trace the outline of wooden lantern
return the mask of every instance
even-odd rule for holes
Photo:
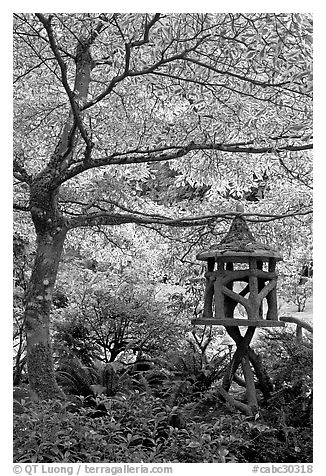
[[[284,322],[278,321],[277,308],[277,298],[276,287],[277,283],[276,262],[282,259],[281,253],[269,246],[256,241],[249,229],[245,220],[240,214],[235,217],[227,234],[218,245],[214,245],[208,250],[199,253],[196,259],[207,261],[206,284],[203,313],[201,318],[194,319],[191,323],[202,325],[242,326],[265,327],[284,326]],[[237,304],[242,304],[247,314],[247,319],[233,317]],[[238,292],[234,289],[236,281],[245,283],[245,287]],[[263,302],[267,303],[267,310],[264,316],[264,309]]]
[[[260,358],[251,347],[251,342],[257,327],[284,327],[284,322],[278,320],[276,287],[277,281],[276,262],[282,259],[281,254],[276,250],[255,240],[240,212],[232,222],[229,232],[220,243],[197,255],[197,259],[207,261],[206,284],[203,314],[200,318],[195,319],[191,322],[196,325],[215,325],[224,326],[228,335],[232,338],[236,345],[236,349],[224,374],[221,385],[217,387],[220,398],[250,416],[254,416],[258,409],[255,375],[265,399],[270,397],[273,386],[264,369]],[[233,381],[243,383],[236,373],[240,365],[245,379],[246,395],[246,403],[238,400],[229,393]],[[238,304],[242,305],[245,310],[246,318],[233,317]],[[243,288],[237,292],[236,288],[239,287],[239,282],[243,282]],[[241,326],[246,329],[243,335],[240,331]],[[265,314],[263,302],[267,304]]]

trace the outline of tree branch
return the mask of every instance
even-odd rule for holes
[[[59,52],[59,49],[55,40],[51,23],[51,15],[47,19],[43,14],[37,13],[36,16],[43,25],[47,33],[50,46],[59,66],[61,73],[61,81],[69,100],[74,120],[74,123],[71,128],[72,133],[68,135],[73,137],[75,125],[76,124],[86,145],[85,157],[88,161],[92,148],[92,143],[84,126],[81,115],[81,109],[75,97],[76,95],[80,93],[79,88],[79,84],[77,84],[77,70],[76,73],[76,80],[73,92],[69,85],[67,75],[67,68],[65,63]],[[92,43],[99,33],[102,23],[100,23],[92,33],[92,35],[87,40],[82,42],[80,41],[77,47],[76,62],[77,68],[78,70],[78,63],[80,60],[79,56],[83,57],[86,51],[88,54],[88,62],[91,63],[92,61],[89,51],[90,44]],[[72,146],[72,141],[68,139],[68,144],[70,141],[70,149]],[[80,99],[86,100],[86,97],[82,99],[82,94]],[[66,153],[64,157],[68,154]]]
[[[26,182],[24,183],[30,184],[32,180],[32,176],[27,172],[23,164],[24,164],[25,159],[23,150],[19,150],[15,155],[13,161],[13,174],[15,178],[21,182]]]
[[[88,164],[80,164],[62,173],[61,177],[57,179],[58,184],[62,183],[79,174],[89,169],[110,165],[125,165],[151,162],[158,162],[178,159],[185,156],[191,151],[202,151],[211,150],[229,153],[264,154],[265,153],[275,153],[287,151],[298,151],[309,150],[313,148],[313,144],[297,145],[293,145],[262,147],[254,147],[250,145],[252,141],[244,143],[224,144],[219,143],[203,144],[196,144],[192,142],[185,146],[170,146],[147,150],[135,150],[118,153],[114,153],[110,155],[93,161]]]
[[[30,206],[21,205],[17,203],[14,203],[13,206],[14,210],[26,212],[30,212]]]
[[[79,114],[78,106],[75,100],[73,92],[70,87],[68,82],[67,75],[67,68],[59,52],[53,32],[51,24],[51,15],[47,19],[42,13],[35,13],[36,16],[40,21],[43,25],[47,33],[49,39],[49,43],[52,51],[56,59],[60,69],[61,73],[61,78],[62,84],[67,94],[71,107],[74,117],[75,121],[80,125],[81,120]]]
[[[80,227],[93,226],[120,225],[122,224],[133,223],[146,226],[146,225],[153,224],[179,227],[200,226],[211,223],[213,221],[220,218],[229,219],[239,215],[239,213],[231,211],[232,212],[223,212],[214,214],[198,216],[197,217],[187,216],[176,218],[142,214],[140,215],[134,212],[122,214],[103,212],[80,215],[80,216],[68,219],[67,224],[68,229]],[[274,214],[252,213],[241,213],[240,216],[251,217],[256,217],[260,219],[255,221],[264,221],[265,217],[268,221],[287,218],[299,215],[306,215],[313,212],[311,210],[303,212],[299,210],[295,213],[272,215]]]
[[[215,72],[222,75],[227,76],[233,77],[242,81],[248,82],[254,85],[259,86],[264,88],[271,87],[273,88],[278,87],[282,87],[290,83],[289,81],[278,83],[272,83],[265,81],[256,80],[252,78],[227,71],[219,69],[213,66],[193,58],[187,57],[185,60],[197,65]]]

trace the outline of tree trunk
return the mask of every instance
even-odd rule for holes
[[[42,231],[37,229],[37,250],[33,269],[26,296],[25,321],[25,326],[27,342],[27,363],[29,383],[31,391],[35,397],[43,399],[64,396],[63,391],[58,387],[55,377],[50,336],[50,313],[52,302],[52,296],[64,242],[67,231],[66,226],[60,226],[57,219],[51,222],[56,224],[49,229],[47,228]]]
[[[27,362],[29,383],[31,391],[39,398],[45,399],[57,396],[64,396],[55,379],[50,333],[50,313],[52,302],[52,297],[65,238],[67,233],[67,222],[61,214],[58,201],[61,174],[70,166],[74,151],[81,131],[83,114],[80,109],[86,101],[90,82],[91,69],[95,66],[90,53],[90,47],[99,32],[98,28],[87,40],[80,38],[77,43],[75,82],[72,93],[75,109],[70,111],[60,139],[54,152],[46,167],[36,176],[30,186],[30,209],[37,236],[37,250],[33,269],[26,295],[25,322],[27,341]],[[67,80],[65,68],[60,62],[60,55],[54,40],[51,47],[62,69],[62,81]],[[51,41],[52,36],[51,21],[40,15],[38,17],[43,24]],[[91,152],[91,142],[86,144],[85,155],[85,160],[90,158],[87,154]],[[84,130],[83,139],[87,141]]]

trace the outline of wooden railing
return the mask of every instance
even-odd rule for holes
[[[300,319],[301,318],[290,316],[282,316],[278,319],[281,321],[288,323],[296,324],[296,339],[298,343],[302,343],[303,341],[303,329],[307,330],[308,332],[313,333],[313,326],[307,322]]]

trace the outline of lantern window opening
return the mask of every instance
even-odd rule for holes
[[[234,317],[239,318],[247,319],[247,313],[245,307],[240,303],[238,303],[235,308],[234,313]]]

